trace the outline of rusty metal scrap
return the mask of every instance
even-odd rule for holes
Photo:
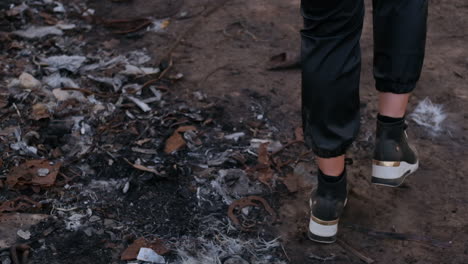
[[[0,207],[0,214],[6,212],[11,212],[24,211],[31,208],[40,208],[41,204],[31,199],[26,196],[21,196],[19,197],[18,197],[13,200],[6,201],[1,204]]]
[[[16,245],[11,247],[10,249],[11,259],[13,263],[14,264],[27,264],[29,259],[30,250],[31,248],[29,245],[25,244],[19,244],[21,245]]]
[[[13,168],[7,177],[6,183],[9,188],[17,188],[22,186],[29,185],[39,187],[49,187],[53,186],[56,180],[58,174],[62,164],[63,163],[59,162],[53,163],[48,160],[28,160],[18,166]]]
[[[264,198],[257,196],[248,196],[235,201],[231,203],[228,209],[228,215],[232,222],[237,226],[241,228],[241,230],[246,231],[251,231],[252,226],[247,227],[241,223],[237,216],[235,215],[235,211],[239,211],[244,208],[250,206],[254,206],[258,207],[261,204],[264,208],[272,217],[272,222],[275,222],[277,218],[277,214]]]
[[[145,18],[138,18],[136,19],[125,19],[111,20],[107,20],[103,21],[103,24],[108,27],[113,28],[125,28],[123,29],[112,32],[115,34],[126,34],[135,32],[140,30],[150,25],[153,22],[149,19]]]

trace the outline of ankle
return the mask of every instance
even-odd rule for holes
[[[319,177],[324,181],[328,183],[334,183],[338,182],[344,177],[345,173],[344,169],[338,176],[336,176],[328,175],[324,173],[319,169],[318,172],[318,177]]]
[[[382,122],[383,123],[393,123],[400,122],[405,120],[405,116],[399,117],[394,117],[383,115],[379,113],[377,116],[378,121]]]

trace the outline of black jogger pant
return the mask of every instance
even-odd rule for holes
[[[301,32],[302,86],[302,108],[304,136],[307,145],[312,148],[317,156],[327,158],[343,155],[357,135],[360,123],[359,103],[359,89],[361,62],[360,42],[364,13],[364,0],[301,0],[301,10],[304,20],[304,28]],[[373,0],[374,65],[373,70],[377,91],[399,94],[412,92],[420,75],[424,57],[428,0]]]

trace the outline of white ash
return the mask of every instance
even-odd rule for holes
[[[431,134],[435,135],[443,130],[442,123],[446,119],[447,115],[444,113],[443,106],[439,104],[433,104],[429,98],[425,98],[424,100],[420,101],[414,111],[410,116],[414,122],[423,127],[427,129]]]
[[[75,55],[76,56],[59,55],[61,56],[53,56],[46,58],[41,59],[40,62],[47,65],[47,69],[52,72],[55,72],[61,69],[64,69],[74,73],[76,73],[86,60],[87,58],[83,56],[79,56]]]
[[[224,203],[231,204],[235,200],[245,196],[262,194],[264,192],[264,188],[261,183],[252,181],[249,179],[244,171],[240,169],[230,169],[226,170],[220,170],[217,178],[210,183],[215,192],[222,197]]]
[[[13,35],[14,34],[21,37],[29,39],[40,38],[50,35],[63,35],[63,31],[55,26],[46,26],[42,27],[34,26],[29,27],[29,28],[22,30],[13,31]]]
[[[250,142],[250,148],[256,151],[258,151],[257,150],[261,144],[268,143],[269,143],[267,147],[267,151],[271,152],[275,152],[281,149],[283,146],[280,141],[275,141],[268,139],[263,139],[253,138]]]
[[[228,225],[212,219],[207,218],[204,224],[206,227],[203,236],[196,238],[189,238],[181,240],[176,246],[176,252],[178,256],[178,260],[173,263],[182,264],[221,264],[225,259],[236,258],[244,260],[248,263],[265,264],[287,264],[284,261],[276,259],[268,253],[281,246],[278,238],[268,241],[261,239],[245,239],[237,237],[232,237],[227,234]]]

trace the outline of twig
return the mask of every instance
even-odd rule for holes
[[[189,27],[181,34],[178,37],[174,43],[169,49],[165,57],[165,58],[169,58],[171,57],[173,52],[179,45],[184,37],[186,37],[189,33],[194,31],[197,26],[201,24],[204,20],[217,11],[226,4],[226,3],[231,0],[224,0],[216,6],[209,10],[204,14],[200,17]]]
[[[202,80],[198,82],[197,86],[200,86],[201,84],[206,82],[208,78],[218,71],[223,69],[227,67],[228,65],[229,64],[225,64],[225,65],[218,67],[208,73]]]
[[[321,257],[314,254],[309,254],[308,258],[319,260],[323,262],[330,261],[334,260],[336,257],[336,255],[332,254],[328,257]]]
[[[154,83],[155,83],[162,79],[172,66],[173,64],[172,58],[169,59],[169,64],[167,68],[162,71],[159,76],[155,79],[150,80],[143,84],[140,89],[136,90],[142,90],[147,87]]]
[[[337,239],[337,243],[344,249],[348,251],[363,261],[369,264],[376,262],[372,259],[364,255],[352,247],[342,240],[341,239]]]
[[[96,92],[81,88],[65,87],[64,88],[60,88],[61,90],[68,91],[77,91],[81,92],[86,95],[88,96],[90,95],[94,95],[102,97],[115,97],[120,95],[112,94],[104,94]]]
[[[284,247],[283,243],[280,243],[280,244],[285,255],[289,262],[291,261],[291,260],[288,255]]]
[[[369,228],[353,224],[347,224],[343,226],[366,234],[372,236],[379,238],[383,238],[399,240],[413,241],[428,244],[437,247],[442,248],[446,248],[451,245],[451,241],[447,242],[438,240],[423,236],[412,234],[408,234],[392,232],[377,231]]]
[[[281,152],[288,147],[296,143],[301,143],[304,141],[300,140],[295,140],[291,141],[284,145],[283,147],[276,151],[271,154],[271,156],[274,156]]]
[[[142,21],[138,25],[134,27],[127,30],[115,31],[112,33],[117,34],[126,34],[138,31],[152,23],[152,21],[146,18],[142,18],[138,19],[134,19],[134,20],[129,19],[111,20],[103,21],[103,23],[109,27],[116,27],[121,24],[129,24],[136,23]]]

